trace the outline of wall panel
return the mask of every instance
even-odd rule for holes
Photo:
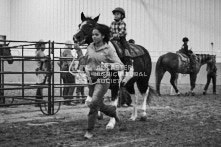
[[[0,0],[0,35],[6,35],[7,37],[8,38],[10,34],[10,0]]]
[[[190,38],[189,46],[197,53],[212,53],[211,42],[214,42],[214,53],[220,56],[221,52],[221,4],[220,0],[0,0],[5,5],[0,5],[1,8],[0,19],[5,15],[9,16],[4,18],[4,23],[1,22],[1,32],[10,32],[10,39],[21,40],[37,40],[41,39],[48,40],[53,40],[63,42],[69,39],[72,39],[73,34],[77,31],[81,12],[85,12],[85,15],[95,17],[100,14],[99,22],[109,25],[113,19],[112,11],[114,8],[119,6],[124,8],[126,12],[126,19],[128,31],[127,39],[133,38],[139,44],[143,45],[150,51],[152,56],[157,58],[160,55],[166,52],[170,51],[174,52],[180,48],[182,44],[182,39],[185,35]],[[8,17],[10,17],[10,25],[5,25],[9,23]],[[11,13],[6,13],[8,10]]]

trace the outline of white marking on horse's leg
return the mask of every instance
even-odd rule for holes
[[[147,114],[146,113],[147,98],[149,94],[149,86],[146,92],[147,93],[142,94],[143,102],[142,107],[142,112],[143,110],[142,114],[142,117],[146,117]]]
[[[98,112],[98,120],[102,120],[103,118],[103,113],[99,111]]]
[[[87,97],[85,101],[85,105],[88,106],[89,106],[92,100],[92,97],[88,96]]]
[[[98,110],[98,116],[102,115],[101,114],[100,110],[99,112]]]
[[[123,79],[124,75],[124,71],[118,71],[119,81],[119,85]]]
[[[110,102],[113,104],[111,105],[117,107],[118,103],[118,96],[114,101]]]
[[[170,91],[170,95],[175,95],[176,94],[174,89],[173,86],[171,86]]]
[[[134,121],[136,120],[137,116],[137,96],[135,94],[131,94],[132,103],[133,107],[132,114],[130,119]]]
[[[124,77],[122,80],[122,82],[126,84],[132,77],[133,79],[134,74],[134,70],[133,66],[131,66],[129,71],[127,72],[125,72],[125,76]]]

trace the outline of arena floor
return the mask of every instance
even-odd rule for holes
[[[127,129],[123,131],[120,131],[118,125],[111,131],[105,131],[105,126],[108,122],[109,118],[105,116],[103,120],[98,120],[95,129],[95,135],[93,139],[89,140],[85,140],[83,137],[86,128],[88,108],[82,104],[75,106],[62,106],[60,111],[55,116],[46,116],[42,114],[37,107],[31,106],[15,106],[6,108],[1,106],[0,111],[0,142],[0,146],[39,146],[57,146],[61,147],[66,146],[130,146],[160,146],[164,147],[179,146],[220,146],[221,142],[220,138],[221,134],[221,86],[216,87],[218,94],[216,95],[211,94],[211,87],[209,87],[208,95],[202,95],[202,85],[197,85],[196,90],[196,96],[192,96],[188,97],[184,95],[179,96],[169,96],[170,87],[164,85],[162,88],[162,97],[153,97],[150,105],[147,109],[148,119],[144,121],[137,120],[134,122],[128,120],[131,114],[132,107],[123,107],[119,108],[119,114],[124,121]],[[180,91],[184,93],[190,87],[187,85],[179,85]],[[142,100],[139,99],[139,105]]]

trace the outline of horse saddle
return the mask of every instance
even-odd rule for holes
[[[178,51],[177,53],[179,60],[179,64],[180,68],[187,68],[188,70],[195,71],[196,69],[196,65],[199,60],[196,55],[192,53],[190,56],[191,56],[191,60],[190,57],[183,53]],[[192,60],[192,62],[189,61]]]
[[[140,46],[132,43],[128,43],[130,47],[130,54],[132,58],[138,57],[143,55],[146,54],[146,53],[143,47]],[[124,56],[123,51],[123,47],[121,43],[119,41],[115,40],[111,40],[111,42],[113,45],[120,59],[121,58]]]
[[[189,70],[190,68],[190,59],[187,55],[183,53],[178,51],[178,52],[175,53],[178,55],[178,61],[179,59],[178,63],[180,64],[178,64],[180,68]]]
[[[188,63],[190,63],[190,59],[187,55],[183,53],[178,51],[179,52],[176,52],[178,56],[182,63],[183,62],[190,64]]]

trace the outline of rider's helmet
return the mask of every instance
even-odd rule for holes
[[[112,12],[114,14],[116,12],[120,12],[122,15],[122,19],[126,18],[125,17],[125,10],[123,8],[119,7],[115,8]]]
[[[190,40],[186,37],[184,37],[182,41],[185,42]]]

